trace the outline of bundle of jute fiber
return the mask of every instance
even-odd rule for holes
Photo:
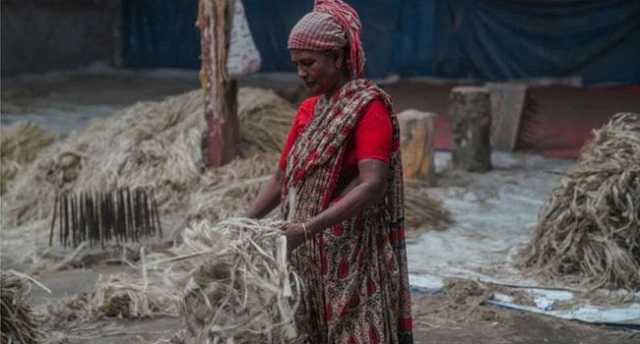
[[[19,343],[34,344],[39,342],[40,334],[37,328],[32,312],[27,304],[27,300],[29,288],[26,280],[18,275],[8,272],[2,272],[0,278],[0,294],[1,306],[0,310],[1,326],[0,340],[2,344]]]
[[[519,265],[526,270],[538,273],[545,277],[581,284],[594,289],[600,287],[636,290],[640,287],[640,113],[619,113],[614,116],[608,124],[594,132],[594,138],[583,148],[580,159],[561,179],[559,186],[554,189],[549,199],[540,212],[539,221],[532,240],[520,257]]]
[[[73,133],[66,138],[55,143],[41,154],[15,181],[14,186],[3,198],[3,210],[2,227],[7,236],[7,245],[15,240],[38,239],[40,245],[45,243],[56,192],[106,192],[124,187],[133,189],[138,187],[153,188],[163,226],[170,230],[184,226],[187,222],[189,197],[203,186],[215,184],[214,176],[204,177],[205,168],[201,152],[202,134],[205,128],[203,99],[202,92],[198,90],[159,102],[142,102],[120,112],[105,120],[98,121],[85,130]],[[276,146],[275,140],[283,139],[283,135],[272,137],[253,136],[251,127],[259,120],[269,132],[280,133],[287,132],[294,110],[270,91],[255,89],[241,89],[239,94],[240,116],[242,120],[241,133],[245,152],[262,154]],[[225,169],[231,176],[236,172]],[[290,122],[285,125],[283,118]]]
[[[114,318],[135,319],[162,316],[177,316],[178,312],[174,296],[165,290],[159,280],[153,281],[148,278],[121,273],[112,275],[101,275],[89,291],[81,293],[39,306],[35,311],[36,317],[43,328],[59,329],[74,324],[103,319]]]
[[[286,242],[281,230],[282,222],[269,220],[256,221],[244,218],[232,218],[213,224],[207,221],[195,222],[182,233],[182,244],[163,258],[157,257],[148,264],[164,270],[165,282],[179,297],[181,314],[187,325],[189,336],[197,343],[230,343],[243,344],[274,343],[302,343],[303,339],[295,327],[295,314],[300,301],[301,281],[288,264]]]
[[[56,138],[56,135],[30,122],[19,122],[9,126],[3,126],[0,130],[0,195],[5,193],[7,187],[18,173],[28,164],[32,162],[37,156],[40,151],[54,142]]]

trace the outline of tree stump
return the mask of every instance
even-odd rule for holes
[[[429,186],[435,186],[436,182],[436,173],[434,163],[434,149],[435,145],[434,128],[434,120],[436,114],[427,112],[423,112],[413,109],[408,109],[397,114],[400,128],[401,138],[401,147],[404,178],[415,178],[427,182]]]
[[[466,86],[454,88],[451,93],[450,113],[452,125],[452,134],[453,138],[452,157],[454,168],[475,172],[485,172],[492,169],[490,136],[491,122],[491,110],[490,93],[487,88]]]

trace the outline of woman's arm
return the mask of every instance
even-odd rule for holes
[[[272,178],[262,187],[258,195],[254,200],[245,214],[246,217],[253,218],[262,218],[271,212],[280,203],[281,191],[281,185],[284,173],[281,168],[278,167]]]
[[[358,162],[358,166],[359,172],[357,180],[357,185],[347,192],[344,197],[327,209],[316,216],[304,222],[304,227],[306,227],[307,235],[314,234],[359,214],[372,205],[382,201],[387,187],[387,171],[388,167],[386,163],[377,159],[364,159]],[[287,237],[290,251],[294,249],[305,241],[304,229],[302,223],[290,223],[285,226],[285,234]]]

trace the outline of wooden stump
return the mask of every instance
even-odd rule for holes
[[[491,128],[491,110],[490,93],[488,89],[483,87],[466,87],[457,87],[452,90],[450,100],[450,113],[452,125],[452,133],[453,139],[452,156],[454,168],[475,172],[485,172],[492,169],[491,158],[490,132]]]
[[[414,109],[410,109],[397,114],[401,135],[401,147],[404,178],[415,178],[426,182],[431,186],[435,186],[436,182],[436,173],[434,163],[434,119],[436,115],[434,113],[422,112]]]

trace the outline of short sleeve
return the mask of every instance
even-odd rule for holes
[[[280,169],[285,170],[287,157],[293,146],[297,138],[312,117],[314,112],[314,108],[318,98],[317,96],[315,97],[311,97],[303,101],[300,105],[293,121],[286,140],[280,157],[279,164]]]
[[[370,158],[377,159],[387,163],[389,162],[390,153],[392,145],[392,125],[388,110],[380,100],[375,100],[367,107],[356,125],[354,135],[354,140],[356,155],[358,161]]]

